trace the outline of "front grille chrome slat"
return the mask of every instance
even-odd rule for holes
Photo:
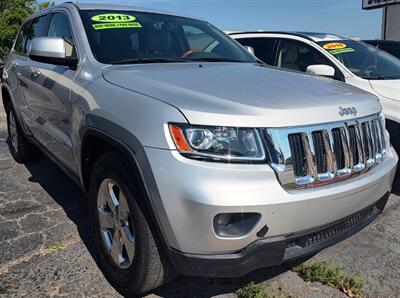
[[[345,180],[364,173],[383,161],[387,153],[386,133],[384,129],[384,120],[378,115],[344,122],[296,128],[282,128],[266,129],[266,138],[272,167],[277,173],[281,183],[285,189],[292,190],[313,188]]]
[[[374,122],[373,120],[373,125],[376,143],[377,145],[377,151],[375,157],[377,163],[379,163],[382,161],[383,157],[382,150],[383,152],[383,147],[382,134],[380,130],[380,127],[379,120],[375,120]]]
[[[314,145],[312,142],[312,138],[310,134],[303,133],[302,135],[302,139],[303,145],[305,151],[305,155],[307,163],[307,174],[310,178],[313,182],[314,180],[315,175],[316,177],[317,172],[314,159],[314,149]]]
[[[365,154],[365,148],[361,125],[358,123],[354,126],[356,138],[356,142],[358,157],[358,162],[353,168],[354,172],[358,173],[363,171],[366,168],[365,163],[366,159]]]
[[[382,152],[382,158],[384,158],[387,154],[387,150],[386,135],[384,119],[382,118],[380,118],[378,122],[379,129],[380,131],[380,135],[382,143],[382,149],[383,147],[381,154]]]
[[[374,151],[375,151],[374,144],[372,137],[371,130],[370,121],[363,123],[363,128],[364,138],[367,145],[367,155],[366,166],[367,168],[371,167],[375,164]]]
[[[346,176],[351,174],[352,172],[353,159],[349,146],[349,142],[347,128],[343,127],[339,129],[339,130],[341,141],[341,149],[343,153],[343,156],[344,166],[342,169],[338,170],[338,175],[341,176]]]
[[[336,172],[337,172],[337,167],[336,158],[333,151],[332,144],[332,134],[327,131],[328,130],[323,130],[323,139],[326,152],[327,156],[327,167],[328,171],[327,172],[332,179],[334,177]]]

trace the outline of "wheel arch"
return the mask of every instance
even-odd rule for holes
[[[12,102],[11,92],[9,90],[6,86],[6,85],[3,84],[1,88],[2,101],[4,109],[5,111],[8,105],[8,104]]]
[[[170,225],[167,219],[167,216],[162,203],[160,194],[157,185],[144,149],[137,138],[129,132],[122,128],[115,125],[107,120],[102,119],[103,124],[107,123],[108,129],[104,130],[98,127],[88,127],[82,135],[82,139],[80,157],[80,163],[81,179],[83,188],[88,191],[90,176],[90,172],[94,165],[95,161],[91,160],[88,165],[87,159],[91,152],[91,148],[100,148],[104,153],[113,150],[117,151],[123,155],[129,162],[136,178],[144,195],[144,202],[140,202],[144,212],[149,221],[150,226],[161,245],[163,251],[171,260],[169,247],[176,246],[177,241]],[[98,123],[99,119],[93,122],[93,117],[88,123]],[[98,158],[102,155],[97,153],[94,156]],[[115,129],[119,129],[117,133]]]
[[[82,139],[82,143],[80,153],[80,164],[81,178],[83,187],[87,192],[89,188],[90,175],[95,163],[101,156],[110,151],[116,151],[122,154],[126,159],[130,161],[131,165],[137,168],[137,164],[134,160],[133,156],[135,155],[135,152],[130,149],[127,145],[120,141],[116,138],[102,131],[95,128],[88,128],[85,132]]]

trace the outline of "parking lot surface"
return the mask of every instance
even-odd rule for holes
[[[48,159],[43,157],[37,162],[25,165],[16,164],[10,156],[7,144],[5,116],[1,106],[0,111],[0,297],[115,297],[119,296],[102,275],[93,258],[93,251],[89,238],[86,199],[81,190]],[[366,282],[364,290],[368,297],[398,297],[400,293],[400,197],[392,193],[386,211],[372,224],[356,235],[338,244],[323,251],[308,261],[325,260],[351,273],[359,273]],[[258,270],[241,279],[217,280],[180,277],[172,283],[158,290],[150,297],[235,297],[234,292],[251,281],[267,286],[276,291],[280,288],[283,293],[297,297],[347,297],[341,291],[316,283],[306,283],[288,267],[281,267]]]

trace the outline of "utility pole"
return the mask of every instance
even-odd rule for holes
[[[383,32],[383,39],[386,40],[387,38],[387,28],[388,16],[388,12],[389,0],[386,0],[385,7],[383,8],[384,10],[384,22],[383,27],[384,25]]]

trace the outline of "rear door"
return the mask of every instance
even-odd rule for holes
[[[13,95],[13,102],[16,107],[17,114],[21,109],[22,107],[26,105],[26,101],[24,97],[23,90],[26,85],[22,76],[22,66],[27,62],[27,58],[25,54],[24,55],[24,50],[28,34],[31,24],[30,20],[22,26],[20,31],[15,42],[14,47],[10,54],[8,58],[10,62],[7,66],[6,72],[7,74],[7,84],[11,90],[11,94]]]
[[[45,37],[49,19],[49,15],[43,15],[32,20],[28,29],[26,39],[22,49],[22,53],[19,57],[17,64],[18,71],[17,74],[19,78],[19,85],[24,103],[20,108],[25,121],[35,138],[39,140],[41,131],[38,128],[36,121],[37,115],[33,114],[33,109],[37,104],[37,100],[40,96],[40,92],[35,81],[37,77],[34,71],[33,62],[28,58],[32,40],[37,37]]]
[[[71,170],[76,171],[76,166],[71,140],[72,116],[70,97],[71,89],[76,72],[76,69],[72,69],[66,66],[62,66],[39,62],[30,61],[27,78],[29,87],[28,97],[30,98],[29,107],[35,120],[35,136],[40,143],[61,162]],[[57,11],[48,16],[48,23],[45,36],[50,37],[59,37],[64,39],[67,56],[76,57],[75,45],[68,13],[67,11]]]

